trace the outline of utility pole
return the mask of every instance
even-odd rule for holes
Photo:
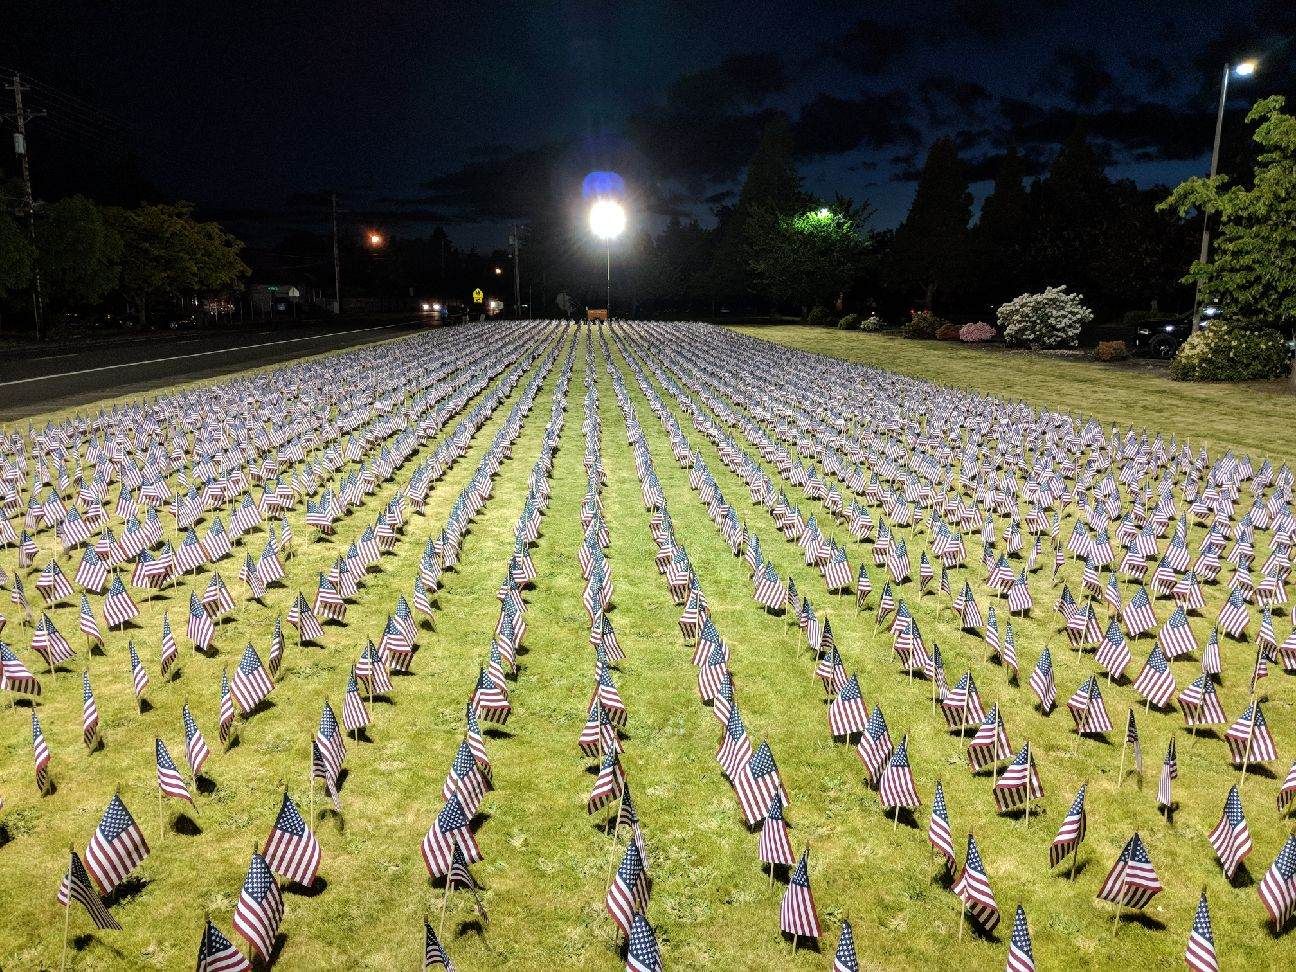
[[[18,72],[14,72],[12,84],[7,86],[14,94],[14,151],[18,159],[24,194],[24,208],[34,256],[36,244],[33,194],[25,133],[25,124],[27,119],[41,116],[44,112],[29,113],[24,110],[22,97],[25,87]],[[37,340],[41,339],[42,296],[39,267],[33,263],[32,298],[33,317]]]
[[[331,194],[332,224],[332,241],[333,263],[335,283],[335,313],[340,316],[341,312],[340,293],[340,274],[337,221],[337,195],[335,191]]]
[[[521,318],[520,292],[520,269],[519,265],[520,229],[515,226],[511,232],[510,241],[513,251],[514,300],[515,316]]]

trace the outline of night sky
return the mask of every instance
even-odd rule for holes
[[[1263,59],[1256,77],[1235,88],[1238,111],[1259,94],[1292,93],[1296,4],[1277,2],[1089,2],[973,0],[882,5],[857,3],[563,2],[430,3],[426,2],[176,3],[20,2],[17,20],[7,16],[0,62],[89,103],[94,114],[38,90],[31,99],[70,151],[127,144],[140,155],[142,171],[165,193],[195,200],[206,214],[278,231],[292,223],[302,195],[338,187],[357,217],[419,233],[443,223],[458,242],[488,247],[503,243],[506,222],[575,198],[586,171],[611,168],[625,175],[640,218],[654,224],[667,214],[703,216],[730,197],[763,125],[776,110],[788,114],[810,190],[870,200],[879,210],[874,226],[894,225],[904,215],[926,147],[940,134],[954,135],[974,179],[988,178],[1003,147],[1015,143],[1039,169],[1081,119],[1110,162],[1110,172],[1146,184],[1173,182],[1206,167],[1221,65],[1246,54]]]

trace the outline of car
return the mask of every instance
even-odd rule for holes
[[[1175,317],[1144,321],[1136,327],[1133,342],[1133,349],[1136,354],[1168,360],[1173,357],[1192,332],[1192,315],[1184,315]]]

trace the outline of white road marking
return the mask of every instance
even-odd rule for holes
[[[70,377],[116,369],[135,367],[212,355],[223,354],[307,341],[319,340],[330,337],[386,329],[411,323],[407,321],[375,327],[354,329],[344,331],[291,338],[251,345],[218,349],[139,361],[126,362],[61,373],[44,375],[0,382],[0,387],[11,386],[40,381]]]

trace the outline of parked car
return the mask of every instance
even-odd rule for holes
[[[1169,359],[1175,356],[1181,346],[1192,332],[1192,315],[1183,315],[1177,317],[1146,321],[1136,327],[1133,342],[1134,353],[1142,356]]]

